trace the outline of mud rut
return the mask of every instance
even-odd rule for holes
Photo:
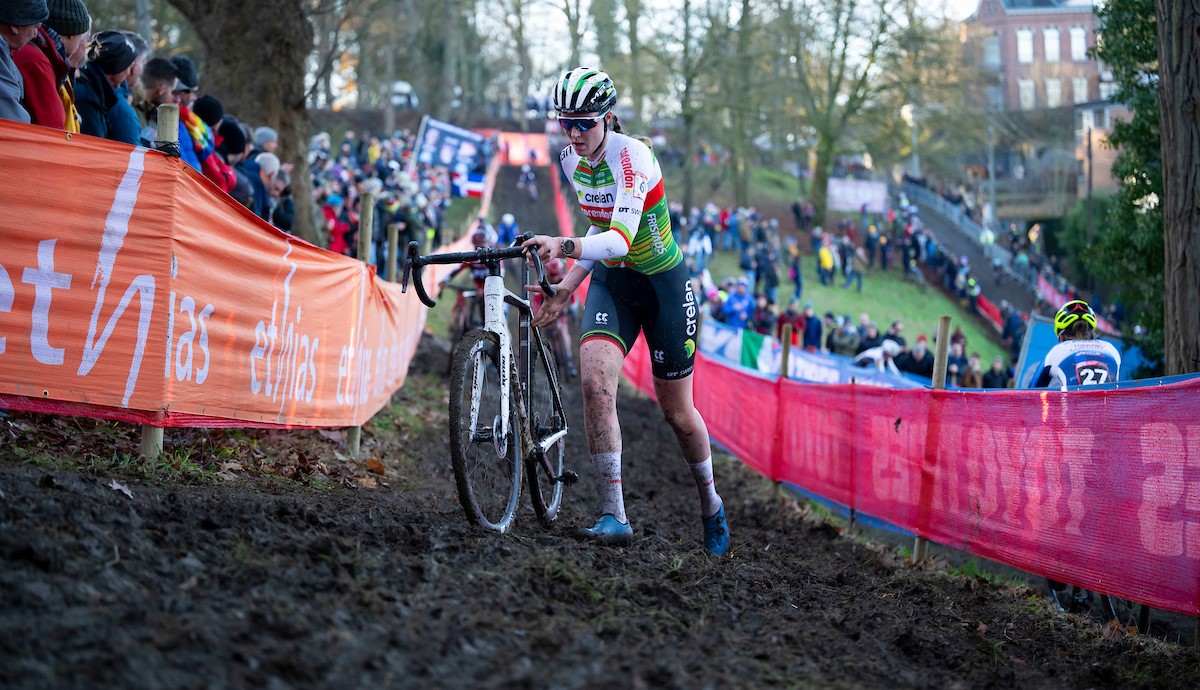
[[[5,434],[0,460],[0,686],[21,688],[430,687],[628,688],[671,687],[1195,687],[1200,684],[1200,653],[1154,639],[1102,635],[1098,622],[1049,612],[1041,592],[906,566],[892,551],[867,544],[816,519],[732,458],[718,460],[718,487],[726,502],[735,549],[719,561],[702,552],[695,487],[654,404],[623,389],[619,403],[626,451],[625,494],[637,537],[631,548],[602,548],[575,541],[571,529],[591,522],[593,502],[582,432],[570,436],[568,464],[585,476],[566,496],[561,524],[547,531],[535,521],[526,498],[514,534],[498,536],[469,529],[456,502],[445,439],[445,407],[427,402],[445,369],[445,341],[425,337],[410,384],[394,400],[419,412],[404,434],[367,426],[363,451],[384,461],[388,485],[375,488],[324,484],[318,489],[250,477],[222,483],[141,482],[122,479],[132,497],[110,487],[111,477],[40,469],[18,460],[19,434]],[[567,387],[571,418],[581,432],[580,393],[576,383]],[[311,441],[328,457],[336,445],[308,432],[292,432]],[[283,435],[255,432],[266,443],[288,443]]]
[[[582,480],[568,495],[559,527],[542,530],[526,506],[513,535],[497,536],[469,530],[454,497],[441,418],[430,417],[422,433],[382,442],[367,428],[366,449],[386,463],[391,487],[304,489],[248,480],[218,485],[127,483],[133,499],[109,487],[110,478],[45,470],[14,462],[11,444],[2,449],[0,531],[0,684],[11,687],[219,688],[224,687],[728,687],[813,685],[837,687],[1196,686],[1200,657],[1192,650],[1145,638],[1104,639],[1095,621],[1049,613],[1040,593],[908,567],[887,550],[870,547],[811,517],[733,459],[719,462],[718,476],[736,546],[730,557],[716,561],[702,552],[695,489],[654,404],[623,391],[627,501],[638,538],[632,547],[613,549],[578,543],[569,532],[591,519],[591,486]],[[427,345],[414,370],[441,371],[446,352]],[[572,435],[569,458],[577,469],[586,470],[581,435]],[[568,395],[578,420],[580,395],[573,385]]]

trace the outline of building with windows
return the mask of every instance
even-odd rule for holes
[[[1081,197],[1090,186],[1093,193],[1099,195],[1111,195],[1117,191],[1118,181],[1113,177],[1112,170],[1117,152],[1107,144],[1115,122],[1130,120],[1132,115],[1124,105],[1112,103],[1106,100],[1085,102],[1074,106],[1075,131],[1075,154],[1079,173],[1077,190]]]
[[[1095,44],[1097,20],[1093,10],[1093,0],[980,0],[977,11],[962,24],[961,36],[967,61],[983,73],[982,95],[991,111],[1036,110],[1071,107],[1076,104],[1108,98],[1112,90],[1111,75],[1090,53]]]

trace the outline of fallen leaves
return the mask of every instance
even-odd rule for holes
[[[367,460],[366,466],[368,471],[378,475],[383,476],[386,474],[386,470],[382,461],[377,458],[373,457]]]
[[[127,498],[132,499],[133,497],[130,488],[114,479],[108,484],[108,488],[124,494]]]

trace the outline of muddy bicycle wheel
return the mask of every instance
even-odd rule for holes
[[[499,532],[507,531],[517,511],[521,482],[521,447],[517,411],[517,395],[509,398],[509,434],[501,435],[501,390],[499,349],[495,337],[486,331],[476,330],[467,333],[454,349],[449,395],[451,457],[460,501],[470,523]]]
[[[532,361],[528,384],[528,394],[532,447],[526,458],[526,472],[532,504],[536,515],[543,525],[549,526],[557,517],[563,493],[563,483],[557,479],[563,474],[565,452],[565,438],[560,438],[547,449],[544,463],[536,451],[543,439],[565,428],[567,422],[560,409],[556,409],[554,391],[558,390],[557,365],[553,351],[542,339],[542,348],[531,343]],[[544,350],[546,358],[541,355]],[[536,337],[542,338],[539,332]]]

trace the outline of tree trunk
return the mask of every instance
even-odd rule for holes
[[[311,213],[311,178],[307,162],[308,127],[305,98],[305,63],[313,47],[313,28],[306,15],[307,3],[302,0],[260,0],[256,3],[237,0],[170,0],[192,24],[203,46],[205,70],[201,80],[201,90],[220,99],[226,111],[252,126],[266,125],[275,129],[279,134],[281,160],[292,165],[292,184],[297,210],[293,233],[315,244],[320,242]]]
[[[443,47],[441,70],[440,88],[436,94],[434,116],[439,119],[448,119],[455,96],[454,88],[458,83],[458,62],[460,50],[460,34],[461,28],[458,21],[458,11],[457,0],[444,0],[442,37]]]
[[[734,82],[736,98],[732,104],[732,126],[731,147],[734,189],[735,206],[748,206],[748,177],[746,112],[750,107],[750,77],[752,62],[750,58],[750,38],[753,22],[753,18],[750,0],[742,0],[736,45],[735,63],[737,75]]]
[[[1172,375],[1200,371],[1200,257],[1200,159],[1200,5],[1178,0],[1157,0],[1156,7],[1158,38],[1161,141],[1164,197],[1162,201],[1165,256],[1164,316],[1165,320],[1165,374]]]
[[[633,106],[635,123],[642,124],[646,122],[643,109],[644,103],[644,90],[640,64],[641,46],[638,33],[642,7],[641,0],[624,0],[625,9],[628,26],[630,73],[628,77]]]
[[[694,178],[693,171],[694,167],[693,150],[695,146],[694,129],[695,113],[687,112],[681,116],[683,124],[683,194],[682,201],[685,211],[690,211],[694,203]]]
[[[816,159],[812,177],[812,186],[810,192],[810,197],[815,209],[814,215],[819,224],[828,225],[826,217],[827,193],[827,187],[833,162],[835,147],[835,139],[823,132],[817,132]]]

